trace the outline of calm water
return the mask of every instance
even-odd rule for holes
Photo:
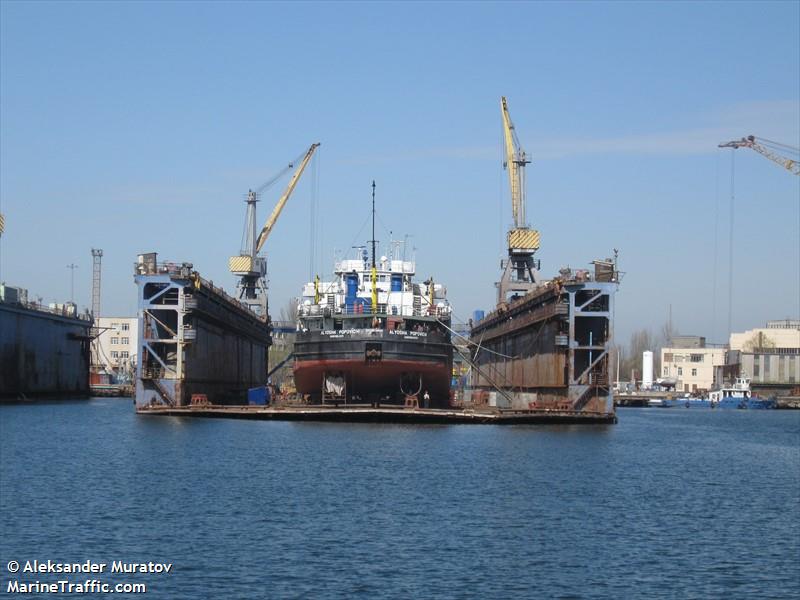
[[[166,575],[60,575],[75,582],[94,576],[110,583],[144,581],[150,597],[179,598],[327,597],[800,598],[800,412],[623,409],[617,426],[588,427],[404,426],[281,423],[136,417],[129,400],[100,399],[87,402],[0,406],[0,581],[6,594],[8,560],[172,562],[173,573]],[[55,575],[27,575],[19,581],[52,581]]]

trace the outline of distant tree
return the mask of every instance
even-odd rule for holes
[[[626,359],[621,368],[627,378],[630,376],[632,370],[636,369],[637,379],[641,379],[642,369],[642,355],[644,351],[653,349],[653,335],[651,331],[647,329],[641,329],[634,332],[631,337],[626,355]]]
[[[759,348],[776,348],[776,343],[762,332],[755,333],[755,334],[743,344],[743,350],[746,352],[753,352]]]
[[[652,351],[654,355],[654,374],[657,378],[661,372],[661,349],[669,345],[672,338],[676,335],[676,331],[672,323],[668,321],[662,325],[658,334],[654,334],[650,329],[641,329],[634,332],[631,336],[627,349],[621,352],[620,373],[620,378],[626,380],[630,377],[631,371],[635,369],[637,379],[641,380],[643,372],[642,356],[644,351]],[[613,375],[616,377],[616,370]]]

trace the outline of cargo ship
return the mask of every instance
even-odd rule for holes
[[[615,249],[613,257],[592,261],[591,268],[562,268],[554,277],[547,279],[541,275],[541,263],[534,255],[540,247],[540,233],[528,225],[526,218],[524,167],[532,161],[520,145],[509,115],[506,99],[500,98],[505,138],[505,166],[508,171],[512,204],[513,224],[507,235],[508,256],[501,262],[502,274],[497,285],[497,304],[495,309],[473,325],[470,338],[472,371],[465,399],[475,405],[488,405],[510,410],[553,411],[596,415],[599,420],[615,421],[614,410],[608,374],[610,352],[613,336],[614,298],[620,280]]]
[[[376,257],[374,193],[373,181],[373,233],[370,254],[366,246],[355,248],[355,256],[336,261],[332,281],[320,281],[318,277],[305,285],[299,302],[293,368],[296,390],[311,404],[357,404],[418,406],[422,408],[445,408],[449,406],[453,358],[451,338],[451,309],[444,286],[431,279],[415,283],[416,265],[414,260],[406,260],[399,250],[402,243],[393,243],[389,256]]]
[[[56,397],[75,399],[89,396],[90,333],[93,318],[87,313],[78,313],[76,305],[71,302],[45,305],[28,301],[27,290],[2,284],[0,288],[0,401],[12,401]]]

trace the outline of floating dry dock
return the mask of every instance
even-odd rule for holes
[[[246,404],[248,388],[265,385],[267,381],[267,353],[271,343],[270,326],[268,318],[257,316],[244,305],[199,275],[189,263],[158,262],[156,253],[141,254],[135,266],[135,278],[138,288],[139,311],[138,315],[139,339],[137,374],[135,397],[137,407],[156,405],[177,407],[189,405],[193,396],[199,396],[211,404]]]
[[[60,397],[73,398],[89,396],[90,332],[92,321],[88,314],[78,314],[74,303],[53,304],[48,307],[27,301],[27,290],[1,285],[0,304],[0,402],[40,398]]]
[[[138,414],[183,417],[227,418],[265,420],[333,422],[416,424],[484,424],[507,425],[538,424],[612,424],[617,422],[616,414],[605,412],[544,410],[500,410],[487,408],[479,409],[412,409],[395,407],[353,406],[328,407],[320,406],[293,406],[275,407],[253,406],[196,406],[174,407],[160,405],[138,409]]]

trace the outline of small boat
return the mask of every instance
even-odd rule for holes
[[[776,403],[774,399],[769,399],[761,398],[752,394],[750,387],[750,379],[745,376],[735,378],[734,384],[709,393],[708,398],[712,408],[766,409],[771,409],[776,408]]]

